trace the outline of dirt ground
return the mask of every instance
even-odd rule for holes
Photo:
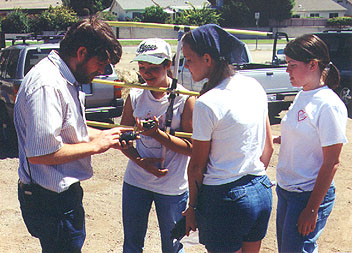
[[[93,165],[95,173],[92,178],[81,183],[85,193],[84,202],[86,214],[86,223],[87,237],[83,249],[86,253],[122,252],[123,234],[121,207],[121,202],[123,175],[127,160],[121,152],[116,150],[110,150],[103,154],[93,156]],[[0,193],[1,197],[0,208],[0,252],[8,253],[31,252],[40,252],[39,240],[31,237],[27,231],[22,219],[17,198],[17,176],[18,159],[13,155],[8,156],[0,155]],[[351,141],[343,147],[340,166],[335,177],[337,198],[334,209],[329,219],[326,227],[318,242],[320,252],[352,252],[352,167],[351,163],[352,151]],[[150,215],[149,226],[145,241],[145,253],[161,252],[158,227],[154,208]],[[275,189],[273,187],[274,205],[267,235],[263,241],[261,252],[277,252],[275,229],[276,205],[276,198]],[[131,71],[136,70],[137,65],[128,63],[134,54],[125,54],[121,63],[116,66],[120,74],[124,75],[126,79],[136,77]],[[203,246],[198,244],[196,234],[184,240],[186,252],[206,252]],[[277,161],[279,147],[277,144],[268,171],[271,180],[275,180],[275,168]],[[253,57],[258,62],[264,61],[259,57],[270,57],[271,51],[252,51]],[[352,120],[348,119],[347,131],[348,140],[352,141]],[[280,135],[280,125],[272,125],[273,135]],[[7,150],[4,146],[2,150]]]

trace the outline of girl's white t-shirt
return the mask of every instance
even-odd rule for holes
[[[164,176],[159,178],[148,172],[129,159],[124,178],[125,182],[134,186],[161,194],[170,195],[179,195],[185,192],[188,188],[187,174],[186,171],[189,161],[189,157],[166,148],[166,154],[164,162],[164,167],[168,169],[168,173]],[[168,96],[166,95],[160,99],[156,99],[149,90],[135,89],[131,89],[130,94],[133,111],[133,117],[141,119],[152,119],[155,115],[159,120],[159,128],[165,128],[165,115],[169,105]],[[146,136],[141,134],[140,139],[136,140],[136,149],[141,157],[158,158],[162,158],[162,145],[152,137]],[[186,95],[177,95],[174,101],[171,129],[176,131],[180,131],[181,125],[181,119],[185,104],[188,98]],[[186,89],[182,86],[178,84],[177,89]],[[155,165],[160,166],[160,164]]]
[[[235,75],[222,81],[219,85],[199,97],[196,102],[193,115],[193,139],[201,141],[211,141],[211,148],[209,156],[209,161],[204,176],[203,183],[207,185],[219,185],[229,183],[249,174],[254,175],[265,175],[265,170],[264,166],[260,159],[264,148],[266,133],[267,101],[267,97],[265,92],[261,85],[254,79],[240,74]]]
[[[313,190],[320,168],[323,162],[323,156],[322,147],[324,147],[340,143],[346,143],[347,139],[345,134],[347,121],[347,109],[335,92],[326,86],[320,88],[308,91],[300,91],[297,95],[289,110],[281,122],[281,143],[276,175],[279,186],[287,191],[300,192]]]

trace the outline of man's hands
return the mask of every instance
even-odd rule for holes
[[[113,147],[113,148],[121,150],[122,149],[127,149],[129,145],[132,145],[132,141],[129,141],[127,144],[126,141],[122,141],[122,143],[120,143],[119,139],[122,132],[131,131],[133,131],[133,128],[118,127],[110,129],[101,131],[100,132],[97,136],[96,134],[95,138],[90,142],[95,146],[96,153],[102,153]]]

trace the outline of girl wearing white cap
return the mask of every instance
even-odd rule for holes
[[[136,142],[136,146],[122,152],[130,159],[124,176],[123,195],[124,252],[142,252],[147,228],[148,218],[152,202],[154,202],[159,223],[163,252],[184,252],[182,244],[178,241],[172,239],[170,233],[176,222],[182,218],[182,212],[186,206],[188,198],[188,188],[186,171],[192,146],[190,141],[173,136],[164,131],[167,110],[170,104],[166,93],[139,89],[131,89],[124,108],[121,124],[132,126],[136,124],[140,127],[142,126],[141,120],[156,120],[159,124],[150,130],[144,130]],[[147,39],[141,42],[137,50],[137,55],[134,60],[138,62],[139,71],[148,86],[169,88],[172,80],[167,74],[171,66],[172,55],[170,45],[161,39]],[[192,132],[192,116],[195,98],[182,95],[177,95],[174,100],[171,129],[177,131]],[[165,157],[162,158],[162,146],[166,147]],[[177,85],[177,89],[184,89],[181,85]],[[163,160],[164,168],[160,168]]]

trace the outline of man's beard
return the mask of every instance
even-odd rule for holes
[[[86,84],[91,83],[91,82],[94,78],[94,77],[98,75],[98,72],[88,73],[86,62],[87,63],[86,61],[82,63],[79,63],[76,67],[76,71],[73,73],[75,77],[77,82],[81,84]]]

